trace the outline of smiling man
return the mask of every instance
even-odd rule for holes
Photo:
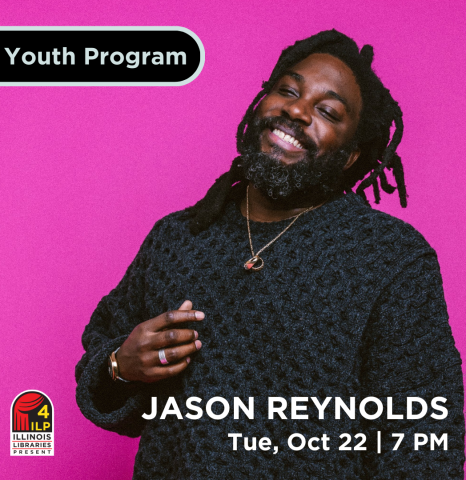
[[[133,474],[135,479],[232,479],[251,478],[412,479],[463,478],[464,445],[463,390],[460,358],[451,335],[436,254],[412,226],[370,207],[363,190],[372,185],[377,204],[381,188],[388,193],[398,192],[402,206],[407,206],[402,165],[396,150],[402,135],[401,110],[371,68],[373,50],[367,44],[360,51],[354,41],[334,30],[317,34],[284,50],[270,77],[247,110],[236,136],[240,155],[196,205],[157,221],[119,285],[100,302],[83,334],[85,353],[76,370],[78,403],[84,415],[99,426],[124,435],[141,437]],[[385,171],[392,171],[397,187],[390,185]]]

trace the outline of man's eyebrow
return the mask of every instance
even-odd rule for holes
[[[351,112],[351,108],[348,101],[343,97],[334,91],[332,90],[328,90],[323,92],[325,93],[325,94],[341,102],[344,106],[347,112],[349,113]],[[299,83],[303,83],[305,78],[301,75],[291,70],[287,70],[283,75],[284,76],[289,76],[293,78]]]
[[[304,77],[301,75],[293,71],[289,70],[282,75],[285,76],[289,76],[293,78],[300,83],[301,83],[304,81]]]
[[[347,100],[343,97],[337,93],[332,90],[328,90],[324,92],[327,95],[334,98],[339,101],[343,104],[345,108],[348,113],[351,112],[351,108]]]

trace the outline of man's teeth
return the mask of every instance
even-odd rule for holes
[[[291,144],[298,148],[303,149],[302,145],[292,136],[278,129],[274,129],[273,132],[276,135],[286,142]]]

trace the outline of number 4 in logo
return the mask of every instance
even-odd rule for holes
[[[37,415],[39,416],[43,416],[46,420],[47,419],[49,415],[48,410],[48,405],[44,405],[40,411],[39,411]]]

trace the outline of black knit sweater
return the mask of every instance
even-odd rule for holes
[[[261,254],[266,266],[259,272],[246,271],[242,265],[250,256],[246,222],[235,202],[228,203],[223,216],[207,230],[194,237],[189,232],[186,212],[173,213],[156,223],[119,285],[100,302],[83,334],[85,354],[76,367],[78,405],[85,416],[98,426],[131,437],[142,435],[134,469],[134,479],[322,479],[463,479],[464,444],[463,389],[460,357],[451,334],[436,254],[421,235],[408,224],[368,207],[356,194],[346,194],[303,216],[278,240]],[[183,374],[155,384],[114,384],[107,374],[107,356],[120,345],[138,323],[178,307],[186,298],[192,301],[195,309],[205,312],[206,318],[194,326],[203,345]],[[203,411],[209,399],[217,396],[225,398],[232,407],[230,414],[222,420],[214,420],[205,413],[200,420],[179,419],[174,415],[159,419],[167,399],[174,396],[183,416],[191,412],[184,406],[188,397],[200,397]],[[270,223],[251,222],[252,241],[257,251],[283,230],[290,220]],[[297,452],[288,447],[287,438],[297,432],[307,438],[329,436],[328,449],[314,451],[306,447]],[[235,452],[229,433],[241,433],[245,437],[268,437],[279,451],[245,450],[241,439]],[[419,420],[406,420],[406,397],[422,397],[430,407],[427,414]],[[384,406],[383,414],[374,420],[366,420],[357,407],[365,397],[378,397]],[[268,419],[268,397],[282,397],[287,400],[286,419]],[[249,397],[254,397],[255,415],[251,421],[240,410],[239,420],[233,417],[233,398],[238,396],[247,406]],[[357,416],[351,420],[343,410],[339,420],[335,414],[335,397],[340,397],[348,406],[354,396]],[[432,397],[446,397],[447,418],[435,421],[430,405]],[[307,408],[296,413],[310,418],[291,419],[291,397],[304,397],[299,403]],[[448,434],[448,451],[441,445],[430,451],[431,434],[441,435]],[[151,396],[157,397],[158,411],[156,420],[144,420],[140,414],[151,412]],[[392,397],[394,414],[404,414],[403,420],[387,420],[387,397]],[[413,444],[415,432],[428,435],[428,443],[416,451]],[[332,396],[321,420],[311,396],[321,402]],[[360,432],[366,434],[365,451],[353,450],[362,437],[354,437]],[[341,450],[343,432],[351,435],[350,450]],[[394,433],[406,434],[396,452]],[[377,431],[381,431],[382,451],[377,453]],[[365,409],[373,414],[374,402]]]

